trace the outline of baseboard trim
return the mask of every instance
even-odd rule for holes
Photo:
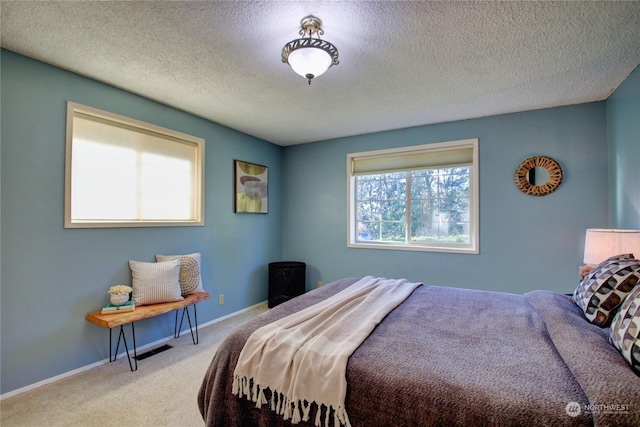
[[[93,363],[64,373],[20,388],[0,395],[0,401],[40,387],[60,380],[111,362],[108,357],[99,361]],[[241,314],[267,304],[267,300],[254,305],[217,318],[205,323],[199,324],[198,328],[204,328]],[[137,352],[143,352],[149,349],[165,343],[175,338],[171,335],[167,337],[157,340],[153,342],[137,348]],[[116,359],[126,356],[126,352],[123,351],[116,356]],[[180,331],[180,334],[190,331],[188,328]]]

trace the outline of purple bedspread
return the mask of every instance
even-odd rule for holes
[[[353,427],[402,426],[469,426],[560,425],[640,426],[640,379],[613,346],[608,343],[608,331],[588,323],[569,297],[546,291],[536,291],[521,295],[423,285],[385,318],[350,358],[347,369],[348,392],[346,406]],[[288,426],[292,425],[265,407],[257,409],[254,403],[235,397],[231,392],[233,373],[238,356],[246,340],[255,329],[317,302],[345,288],[358,279],[343,279],[295,298],[253,319],[232,333],[219,347],[202,383],[198,398],[199,409],[207,426]]]

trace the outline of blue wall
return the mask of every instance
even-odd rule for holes
[[[610,178],[610,201],[611,211],[610,216],[612,228],[629,229],[640,229],[640,67],[638,67],[616,90],[606,103],[610,166],[609,174]]]
[[[336,279],[369,274],[390,277],[403,277],[432,284],[520,293],[535,289],[549,289],[565,293],[573,291],[577,283],[577,267],[581,265],[585,228],[608,226],[607,144],[605,103],[599,102],[385,132],[288,147],[284,151],[283,198],[283,258],[305,261],[308,266],[307,287],[314,287],[317,281],[329,282]],[[478,137],[479,142],[480,208],[480,255],[347,248],[346,173],[346,153]],[[514,173],[520,162],[533,155],[548,155],[560,163],[565,177],[557,191],[544,197],[531,197],[520,192],[514,182]]]
[[[282,148],[154,102],[3,50],[1,76],[2,99],[1,218],[1,343],[2,394],[105,359],[108,351],[107,331],[83,320],[85,315],[107,301],[106,289],[113,284],[130,281],[128,259],[152,261],[155,253],[203,252],[203,282],[213,298],[198,309],[201,324],[267,299],[267,263],[279,260],[299,260],[307,263],[307,287],[349,276],[370,274],[408,278],[434,284],[522,293],[534,288],[571,292],[577,283],[577,267],[581,264],[585,228],[598,227],[640,228],[638,163],[640,71],[636,70],[606,102],[601,102],[491,117],[352,137]],[[206,225],[201,227],[65,230],[63,224],[65,105],[69,100],[206,138]],[[467,255],[346,248],[346,153],[479,137],[480,159],[480,255]],[[233,158],[269,165],[270,214],[266,215],[233,215]],[[564,169],[564,181],[556,192],[546,197],[530,197],[519,192],[512,177],[519,162],[534,155],[553,156]],[[172,334],[171,314],[137,323],[138,346]],[[218,307],[216,295],[225,293],[225,304]]]
[[[156,253],[173,254],[201,252],[204,287],[213,297],[198,307],[198,321],[205,322],[263,301],[267,298],[268,262],[281,260],[281,147],[277,146],[123,91],[3,50],[1,77],[2,98],[1,219],[1,325],[2,394],[107,358],[108,352],[108,331],[85,321],[85,315],[108,302],[107,290],[112,284],[131,283],[128,260],[152,261]],[[65,123],[67,99],[76,102],[204,138],[206,142],[206,213],[204,227],[132,228],[128,229],[63,229]],[[233,213],[233,159],[240,159],[269,166],[270,213],[266,215],[239,215]],[[173,315],[168,315],[136,323],[136,338],[139,346],[173,334]],[[225,305],[217,306],[217,294],[225,294]]]

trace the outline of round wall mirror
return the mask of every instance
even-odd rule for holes
[[[562,170],[559,164],[554,160],[548,157],[542,156],[535,156],[524,160],[518,167],[515,174],[515,182],[519,189],[524,193],[533,196],[544,196],[555,191],[562,181]]]

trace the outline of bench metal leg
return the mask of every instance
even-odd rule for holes
[[[125,334],[123,329],[124,325],[120,325],[117,344],[115,351],[113,354],[113,359],[111,358],[112,344],[112,328],[109,329],[110,335],[110,343],[109,354],[110,362],[114,362],[117,358],[119,346],[121,340],[123,341],[127,356],[130,367],[132,372],[137,370],[137,355],[136,348],[135,333],[134,322],[131,323],[132,336],[133,342],[134,364],[132,364],[130,355]]]
[[[176,310],[175,324],[174,329],[174,338],[178,338],[180,334],[184,317],[186,312],[188,322],[192,338],[194,345],[197,345],[199,342],[198,330],[197,315],[197,311],[195,303],[193,306],[195,325],[195,337],[194,334],[194,329],[192,325],[188,309],[188,307],[184,307],[183,309],[179,327],[178,326],[178,318],[177,320],[179,310]]]
[[[109,329],[110,336],[109,343],[109,361],[114,362],[117,358],[120,342],[121,340],[123,342],[130,367],[131,372],[137,371],[138,367],[137,362],[137,348],[136,343],[134,322],[130,322],[133,345],[133,363],[129,350],[128,345],[124,331],[124,325],[120,325],[118,336],[117,344],[112,358],[112,328]],[[178,327],[178,315],[179,309],[176,310],[174,330],[174,338],[179,338],[185,314],[187,318],[192,339],[194,345],[198,345],[199,341],[196,305],[194,303],[193,308],[195,325],[192,324],[191,318],[187,307],[183,307],[182,315]]]

